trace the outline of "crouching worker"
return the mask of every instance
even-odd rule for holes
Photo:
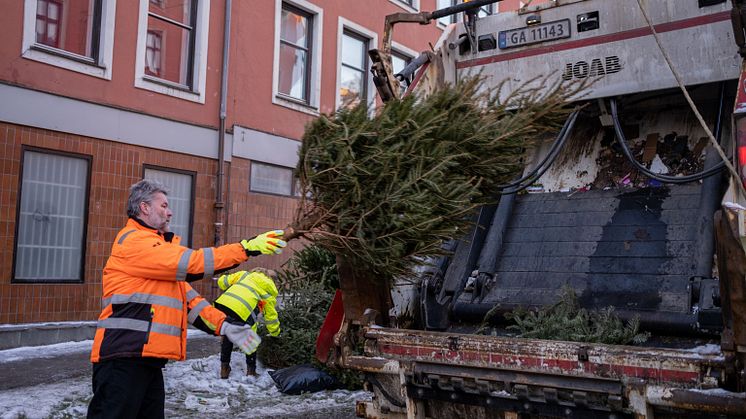
[[[275,271],[260,268],[256,268],[249,272],[241,271],[228,275],[222,275],[218,280],[219,288],[225,292],[217,298],[214,304],[216,308],[226,314],[228,322],[250,325],[256,333],[260,313],[262,314],[263,322],[271,336],[278,336],[280,332],[280,324],[275,306],[278,293],[275,283],[276,275]],[[230,373],[230,361],[234,343],[223,337],[221,345],[221,368],[220,375],[221,379],[227,379]],[[247,375],[256,375],[256,350],[246,355]]]

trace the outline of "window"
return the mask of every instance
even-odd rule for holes
[[[369,40],[361,35],[345,29],[342,36],[340,80],[338,108],[354,106],[362,100],[367,101],[368,67],[368,46]]]
[[[318,115],[320,103],[320,71],[321,67],[323,10],[317,6],[305,0],[275,0],[275,42],[272,89],[272,103],[312,115]]]
[[[391,57],[392,61],[392,69],[394,74],[401,72],[412,59],[412,58],[396,51],[392,51]]]
[[[392,68],[393,74],[398,74],[412,61],[411,57],[394,50],[392,50],[391,58],[392,62]],[[403,94],[406,89],[407,85],[403,80],[400,84],[400,94]]]
[[[480,8],[477,16],[481,18],[491,15],[495,13],[495,3],[492,3],[481,7]]]
[[[140,12],[136,58],[136,71],[135,86],[144,89],[200,103],[205,103],[205,82],[207,70],[207,61],[210,0],[140,0]]]
[[[410,12],[415,12],[419,11],[419,8],[420,0],[388,0],[391,2],[401,7],[401,8]]]
[[[480,6],[477,16],[481,18],[496,13],[496,9],[495,2],[481,7]],[[446,25],[458,22],[460,19],[461,13],[458,13],[438,19],[438,23],[442,25]],[[437,0],[437,9],[441,9],[457,5],[464,2],[461,0]]]
[[[97,59],[98,49],[96,43],[92,41],[98,38],[100,20],[101,0],[85,0],[64,2],[60,0],[38,0],[36,14],[36,43],[40,45],[46,45],[87,59],[94,63]]]
[[[438,0],[436,5],[437,9],[441,9],[457,5],[462,1],[459,0]],[[447,25],[458,21],[458,14],[455,14],[447,16],[438,19],[438,23],[442,25]]]
[[[172,219],[170,225],[171,231],[180,236],[182,245],[189,247],[191,246],[191,235],[193,219],[194,187],[194,180],[195,174],[192,172],[182,171],[146,165],[143,172],[143,178],[156,180],[162,182],[169,190],[168,197],[169,205],[173,213]]]
[[[250,191],[274,194],[288,196],[297,196],[299,188],[297,181],[294,176],[294,170],[291,168],[273,165],[252,161],[251,164]]]
[[[13,278],[13,282],[79,282],[83,280],[83,275],[90,164],[90,157],[55,153],[49,151],[24,147],[21,172],[20,198],[17,213]]]
[[[165,7],[156,2],[149,1],[145,56],[145,71],[147,75],[149,69],[155,68],[159,71],[150,73],[159,79],[170,82],[191,90],[193,86],[195,27],[198,0],[170,0]],[[157,47],[157,59],[154,53]],[[160,54],[164,49],[167,54]],[[166,45],[160,45],[165,40]]]
[[[309,101],[310,74],[311,38],[313,20],[311,15],[289,5],[283,4],[280,23],[279,72],[279,79],[278,92],[306,103]]]
[[[74,71],[107,79],[111,79],[111,67],[113,52],[113,35],[116,0],[24,0],[24,25],[22,57]]]
[[[161,73],[161,62],[162,58],[161,54],[162,46],[162,32],[159,31],[149,30],[147,34],[146,45],[145,72],[146,74],[158,77]]]
[[[36,29],[36,43],[47,45],[58,49],[60,45],[60,23],[62,12],[62,5],[61,1],[55,0],[39,0],[37,4]]]

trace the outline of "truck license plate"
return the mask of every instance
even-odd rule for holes
[[[557,21],[504,31],[500,31],[498,35],[499,48],[504,49],[516,47],[570,37],[570,19]]]

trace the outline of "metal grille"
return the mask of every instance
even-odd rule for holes
[[[24,155],[20,205],[19,209],[15,272],[15,279],[41,281],[78,280],[82,279],[82,263],[88,168],[88,163],[85,159],[30,151],[25,151]]]
[[[187,246],[191,246],[190,237],[191,228],[192,194],[192,185],[193,179],[191,175],[161,170],[146,168],[144,172],[144,178],[156,180],[162,182],[169,190],[168,197],[169,205],[173,213],[170,225],[171,231],[180,236],[182,241],[181,244]]]
[[[283,195],[292,195],[293,179],[293,169],[282,167],[264,164],[256,162],[252,162],[251,169],[250,190],[256,192],[262,192]]]

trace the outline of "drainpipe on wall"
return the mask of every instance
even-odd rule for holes
[[[224,37],[220,103],[219,120],[218,159],[216,198],[215,204],[216,214],[214,234],[214,245],[219,247],[223,242],[224,228],[224,219],[227,219],[223,194],[224,162],[225,138],[225,127],[227,96],[228,66],[229,59],[231,16],[231,12],[232,0],[226,0],[225,7]]]

